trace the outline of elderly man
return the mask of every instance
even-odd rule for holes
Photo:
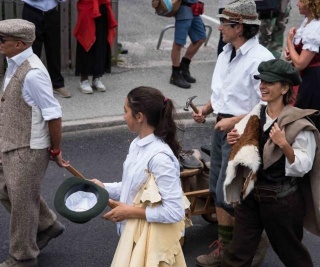
[[[273,56],[266,48],[259,44],[257,36],[259,29],[260,21],[257,14],[254,0],[240,0],[229,3],[218,17],[220,18],[220,24],[219,29],[222,34],[222,40],[227,44],[223,47],[223,51],[219,54],[213,74],[211,87],[212,91],[211,99],[199,112],[199,114],[192,114],[196,122],[203,122],[206,116],[213,112],[217,115],[217,120],[213,132],[212,145],[211,149],[210,190],[215,201],[218,224],[218,239],[213,243],[217,245],[213,253],[197,257],[197,265],[203,267],[213,267],[220,266],[224,249],[230,243],[233,233],[234,219],[233,215],[234,211],[233,207],[224,201],[223,185],[226,175],[226,169],[228,162],[231,148],[226,139],[226,135],[245,114],[249,113],[254,106],[260,101],[259,81],[254,79],[254,75],[258,74],[258,67],[261,62],[274,58]]]
[[[2,159],[2,168],[0,174],[0,201],[10,213],[10,234],[9,257],[0,267],[30,267],[37,266],[37,259],[40,249],[44,248],[50,240],[62,234],[65,228],[57,219],[56,215],[48,207],[40,195],[41,184],[50,159],[55,161],[60,166],[69,166],[63,162],[60,148],[61,134],[61,108],[58,102],[53,96],[52,86],[49,74],[39,58],[34,54],[31,47],[35,37],[35,27],[33,23],[20,19],[0,20],[0,53],[6,56],[8,66],[1,91],[0,114],[0,155]]]

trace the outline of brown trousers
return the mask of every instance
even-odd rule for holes
[[[3,153],[1,153],[3,169],[0,167],[0,200],[4,206],[10,213],[10,240],[9,255],[19,260],[35,259],[39,254],[39,249],[36,242],[37,237],[37,233],[46,229],[52,225],[57,218],[53,211],[49,209],[47,205],[40,195],[41,186],[49,160],[49,154],[47,149],[31,149],[27,147]]]

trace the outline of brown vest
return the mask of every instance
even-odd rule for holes
[[[7,152],[16,149],[30,146],[31,130],[32,109],[25,101],[22,94],[23,83],[26,75],[31,68],[30,63],[26,59],[17,69],[8,84],[5,91],[2,91],[0,97],[0,148],[1,152]]]

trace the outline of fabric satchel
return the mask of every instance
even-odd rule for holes
[[[178,10],[180,7],[182,0],[152,0],[152,6],[155,10],[155,13],[158,15],[166,17],[173,17],[178,11]]]

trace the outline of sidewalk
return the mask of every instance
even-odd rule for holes
[[[191,73],[198,81],[192,85],[191,89],[183,89],[169,84],[169,78],[171,74],[171,65],[159,66],[130,68],[126,67],[112,67],[112,73],[103,75],[102,80],[107,88],[107,92],[100,92],[94,91],[94,94],[84,94],[78,89],[80,77],[75,77],[73,73],[69,72],[63,74],[65,78],[66,87],[71,91],[72,97],[66,99],[55,95],[62,107],[63,117],[63,132],[66,132],[116,126],[125,124],[123,117],[123,108],[125,99],[128,92],[135,87],[143,85],[147,86],[151,86],[161,90],[165,96],[173,100],[174,102],[180,119],[191,119],[191,107],[189,107],[190,113],[183,110],[186,104],[186,100],[192,96],[198,96],[192,101],[196,106],[200,107],[207,103],[210,98],[211,92],[210,86],[211,84],[212,71],[214,67],[214,63],[210,62],[194,61],[191,68]]]

